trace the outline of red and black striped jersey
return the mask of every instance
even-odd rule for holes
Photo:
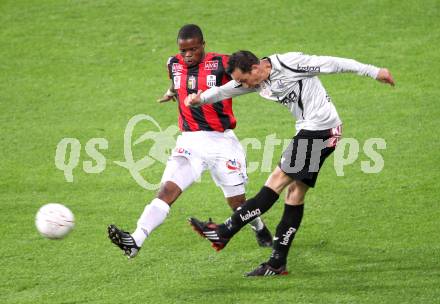
[[[179,127],[181,131],[217,131],[222,132],[228,129],[234,129],[236,125],[236,119],[233,113],[232,106],[232,98],[226,99],[216,103],[203,105],[199,107],[185,107],[184,100],[188,94],[196,93],[200,90],[205,91],[211,87],[223,85],[232,79],[225,71],[229,56],[215,53],[206,53],[203,60],[196,66],[188,68],[184,62],[183,58],[180,54],[170,57],[167,64],[170,78],[174,84],[174,88],[177,93],[179,116]]]

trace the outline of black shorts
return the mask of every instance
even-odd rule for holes
[[[287,148],[283,153],[282,157],[278,165],[281,170],[294,180],[298,180],[304,183],[310,187],[314,187],[318,176],[319,171],[325,160],[335,149],[337,143],[341,136],[341,126],[331,129],[315,131],[301,129],[296,136],[295,135]]]

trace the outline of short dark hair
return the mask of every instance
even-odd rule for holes
[[[236,69],[240,69],[243,73],[246,73],[251,71],[252,65],[259,64],[259,60],[252,52],[244,50],[241,50],[234,53],[229,57],[228,66],[226,70],[227,73],[230,74]]]
[[[201,41],[199,42],[203,42],[204,40],[201,28],[198,26],[194,24],[188,24],[183,26],[182,26],[178,33],[177,38],[177,40],[182,39],[188,39],[197,38]]]

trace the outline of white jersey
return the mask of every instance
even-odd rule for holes
[[[269,78],[263,82],[256,88],[245,88],[233,80],[220,87],[214,87],[202,93],[201,98],[203,103],[211,103],[228,98],[252,92],[258,92],[262,97],[285,105],[296,119],[296,129],[298,133],[300,129],[313,130],[322,130],[334,128],[342,123],[336,109],[317,75],[334,73],[351,72],[376,79],[379,69],[375,66],[363,64],[352,59],[324,56],[314,56],[291,52],[284,54],[276,54],[267,58],[272,66]]]

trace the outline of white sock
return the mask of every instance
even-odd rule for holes
[[[167,203],[160,199],[154,198],[151,203],[146,206],[144,210],[137,223],[137,227],[135,231],[131,235],[136,242],[137,246],[141,247],[143,243],[150,233],[165,220],[169,212],[170,207]]]
[[[252,221],[249,223],[255,231],[259,231],[263,229],[264,228],[264,224],[260,217],[255,218],[253,221]]]

